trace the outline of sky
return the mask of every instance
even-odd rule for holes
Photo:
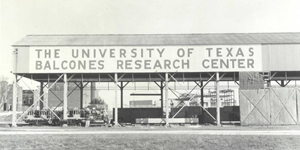
[[[112,0],[63,0],[45,0],[41,1],[35,0],[1,0],[1,15],[0,62],[0,76],[5,76],[11,79],[12,61],[12,44],[29,34],[157,34],[180,33],[241,33],[264,32],[300,32],[300,0],[213,0],[153,0],[149,1],[133,0],[120,1]]]
[[[300,0],[164,0],[153,0],[149,1],[135,0],[118,1],[114,0],[38,0],[0,0],[1,17],[0,24],[0,76],[4,76],[8,78],[12,81],[12,75],[10,72],[12,69],[12,44],[29,34],[166,34],[170,33],[174,34],[179,33],[235,33],[280,32],[300,32]]]

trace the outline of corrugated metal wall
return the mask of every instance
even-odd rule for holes
[[[299,71],[300,69],[300,44],[273,44],[269,45],[262,45],[262,56],[263,70],[266,71]]]
[[[29,47],[19,47],[14,49],[18,49],[18,51],[17,60],[13,59],[13,61],[17,61],[17,71],[15,72],[22,73],[28,73],[29,71],[29,64],[30,66],[29,62],[30,58],[29,51]],[[16,62],[13,62],[14,66]],[[10,63],[12,62],[8,62],[6,63]],[[15,55],[12,56],[15,57]]]

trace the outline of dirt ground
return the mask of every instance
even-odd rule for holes
[[[218,150],[222,149],[227,150],[259,149],[263,150],[270,149],[279,149],[277,150],[290,149],[295,150],[300,148],[300,136],[236,136],[214,135],[172,135],[160,134],[162,135],[152,134],[148,135],[136,134],[126,135],[118,134],[116,135],[4,135],[0,137],[0,145],[1,149],[28,149],[26,150],[35,149],[87,149],[91,150],[96,149],[136,149],[186,149],[211,149]]]

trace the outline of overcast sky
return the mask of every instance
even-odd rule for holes
[[[29,34],[150,34],[181,33],[241,33],[264,32],[300,32],[300,0],[196,0],[192,1],[186,0],[147,0],[122,0],[118,1],[110,0],[1,0],[1,24],[0,28],[1,32],[0,45],[0,76],[5,76],[12,79],[10,72],[12,69],[12,44]],[[132,91],[126,91],[125,96],[125,105],[131,99],[136,99],[129,96]],[[106,100],[111,100],[112,90],[111,93],[107,92],[103,97]],[[107,101],[110,105],[114,105],[112,101]]]
[[[0,74],[9,77],[12,69],[12,50],[11,45],[23,37],[29,34],[125,34],[184,33],[238,33],[261,32],[300,32],[300,0],[197,0],[193,1],[183,0],[166,0],[168,1],[156,0],[147,1],[135,0],[118,1],[110,0],[36,0],[1,0],[1,31]]]

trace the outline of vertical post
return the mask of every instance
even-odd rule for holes
[[[121,98],[121,109],[123,109],[123,90],[124,86],[123,88],[123,82],[119,83],[121,84],[120,88]]]
[[[218,126],[222,125],[220,123],[220,104],[219,89],[219,72],[217,72],[216,75],[216,101],[217,105],[216,109],[216,113],[217,117],[216,115],[217,122],[217,126]]]
[[[115,107],[114,111],[115,117],[114,115],[115,119],[114,117],[115,125],[118,125],[118,98],[117,94],[118,84],[118,76],[116,72],[114,77],[115,79],[115,83],[114,81],[115,85],[115,89],[114,87],[115,91]]]
[[[271,87],[271,72],[268,72],[268,78],[267,83],[267,87]]]
[[[80,89],[80,109],[83,109],[83,104],[84,106],[83,101],[83,89],[84,89],[83,85],[84,87],[83,82],[83,74],[81,74],[81,78]]]
[[[65,72],[64,77],[64,88],[63,101],[63,105],[64,103],[63,108],[63,119],[66,120],[68,119],[67,116],[68,118],[67,114],[67,110],[68,112],[67,107],[67,102],[68,88],[67,74]]]
[[[284,87],[285,87],[284,84],[285,86],[284,81],[285,80],[281,80],[281,85],[279,86]]]
[[[163,116],[163,98],[164,100],[163,95],[163,87],[164,89],[163,85],[163,81],[161,81],[160,91],[161,93],[161,106],[162,118]]]
[[[40,106],[40,110],[44,109],[43,108],[43,102],[41,102],[42,101],[44,101],[44,95],[43,97],[42,95],[44,94],[44,89],[43,91],[44,87],[43,89],[44,85],[44,83],[42,82],[40,82],[40,97],[41,95],[42,96],[41,98],[40,104],[39,102]]]
[[[80,87],[80,109],[83,109],[83,83],[81,80]]]
[[[96,86],[95,82],[91,82],[90,85],[91,83],[91,101],[95,98],[96,98],[95,92],[96,90]]]
[[[168,77],[168,73],[165,73],[165,106],[166,120],[166,126],[169,126],[169,109],[168,94],[168,79],[169,81]]]
[[[201,81],[201,91],[200,89],[201,95],[201,104],[203,108],[204,106],[204,94],[203,96],[204,92],[203,81]],[[203,109],[202,110],[203,112]]]
[[[204,86],[203,88],[204,84],[203,86],[203,81],[200,82],[201,84],[200,83],[201,87],[201,91],[200,89],[201,99],[201,106],[204,107]],[[204,110],[202,107],[201,112],[201,119],[200,121],[199,119],[199,123],[204,123]],[[200,117],[198,118],[200,119]]]
[[[299,100],[300,98],[297,97],[299,97],[297,93],[296,103],[296,107],[297,121],[297,125],[300,124],[300,111],[299,113],[300,109],[299,111],[300,105]],[[299,89],[298,88],[298,90],[299,90]],[[297,92],[297,91],[296,90],[296,92]],[[300,91],[299,92],[300,94]]]
[[[16,124],[16,113],[17,97],[17,73],[16,75],[17,71],[17,59],[18,49],[15,49],[14,54],[15,55],[13,63],[14,63],[14,68],[13,68],[15,76],[14,78],[13,85],[13,94],[12,109],[12,126],[10,127],[14,127],[18,126]]]
[[[12,127],[17,127],[16,122],[16,112],[17,98],[17,76],[16,74],[14,79],[13,86],[13,95],[12,110]]]

